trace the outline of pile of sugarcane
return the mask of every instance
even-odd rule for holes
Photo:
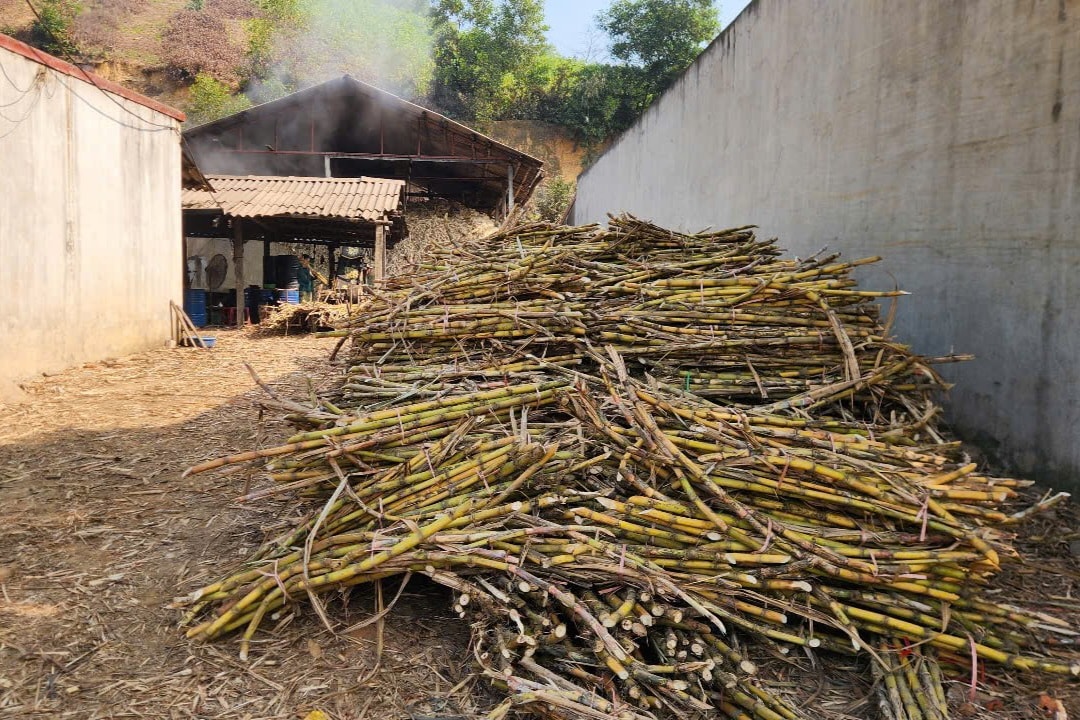
[[[312,333],[330,330],[347,315],[346,305],[321,302],[306,302],[298,304],[280,304],[276,306],[270,306],[266,315],[262,318],[258,328],[259,334],[282,335]]]
[[[881,708],[896,720],[946,717],[940,671],[970,670],[972,662],[1054,673],[1080,675],[1080,656],[1068,649],[1075,632],[1061,620],[984,598],[982,590],[1004,562],[1014,559],[1010,528],[1030,512],[1009,506],[1024,481],[986,476],[935,428],[934,392],[944,387],[932,363],[889,339],[876,303],[900,293],[859,290],[851,274],[861,262],[842,263],[834,256],[789,260],[747,228],[687,236],[622,216],[608,228],[528,225],[431,255],[421,274],[391,283],[335,334],[352,340],[350,368],[340,389],[309,408],[289,407],[299,432],[283,445],[202,463],[189,473],[255,461],[272,483],[245,496],[248,502],[285,490],[306,498],[312,513],[293,531],[268,543],[239,571],[187,597],[189,637],[212,639],[238,630],[244,657],[257,630],[309,600],[325,619],[320,594],[418,573],[454,590],[454,610],[473,621],[481,670],[507,697],[494,719],[514,708],[558,718],[671,718],[690,711],[772,720],[819,715],[767,687],[751,657],[762,649],[818,651],[866,656],[880,679]]]

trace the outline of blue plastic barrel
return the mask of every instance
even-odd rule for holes
[[[269,285],[272,286],[276,283],[276,277],[277,269],[276,256],[263,256],[263,283],[264,287]]]
[[[280,255],[275,257],[275,274],[274,281],[277,288],[292,289],[299,289],[298,275],[301,265],[298,257],[294,255]]]
[[[278,302],[286,304],[300,304],[300,294],[299,290],[293,289],[280,289],[276,290]]]
[[[262,288],[255,286],[244,288],[244,305],[247,311],[250,322],[257,325],[260,321],[259,307],[262,299]]]
[[[196,327],[202,327],[207,325],[207,298],[208,292],[203,289],[186,289],[184,292],[184,310]]]

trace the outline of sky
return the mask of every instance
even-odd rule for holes
[[[611,0],[546,0],[546,18],[549,26],[548,37],[561,54],[595,60],[602,60],[606,53],[603,35],[595,28],[594,17],[610,5]],[[719,0],[721,23],[724,28],[738,15],[750,0]]]

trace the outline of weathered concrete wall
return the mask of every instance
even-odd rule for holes
[[[171,332],[169,300],[181,301],[182,290],[179,123],[174,119],[4,49],[0,48],[0,219],[0,397],[15,395],[15,384],[36,374],[163,344]]]
[[[188,258],[202,257],[204,263],[208,263],[217,254],[223,255],[228,263],[225,278],[220,287],[214,290],[223,291],[236,289],[233,241],[229,239],[187,237],[186,241]],[[263,282],[263,265],[264,243],[260,241],[246,241],[244,245],[244,287],[252,285],[262,286]]]
[[[950,397],[950,416],[960,431],[1021,471],[1065,484],[1080,485],[1080,109],[1080,0],[833,0],[755,0],[648,113],[580,178],[574,221],[602,221],[606,213],[625,210],[683,229],[756,223],[798,255],[829,245],[850,257],[880,254],[887,260],[864,275],[865,281],[891,287],[895,281],[915,295],[902,301],[896,332],[922,352],[971,351],[979,359],[946,370],[959,384]]]

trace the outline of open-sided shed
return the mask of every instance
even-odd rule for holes
[[[269,256],[271,242],[295,242],[329,246],[330,276],[334,276],[334,253],[338,247],[365,247],[373,249],[375,281],[384,277],[388,243],[403,236],[406,227],[401,213],[405,181],[370,177],[346,178],[206,175],[202,186],[184,188],[182,193],[185,244],[188,238],[232,238],[234,283],[236,288],[237,322],[243,323],[244,251],[245,241],[262,240],[265,256]]]
[[[344,177],[380,177],[405,181],[408,196],[451,198],[475,209],[500,217],[529,198],[542,177],[542,162],[448,118],[348,76],[344,76],[184,132],[185,140],[198,166],[206,175]]]

